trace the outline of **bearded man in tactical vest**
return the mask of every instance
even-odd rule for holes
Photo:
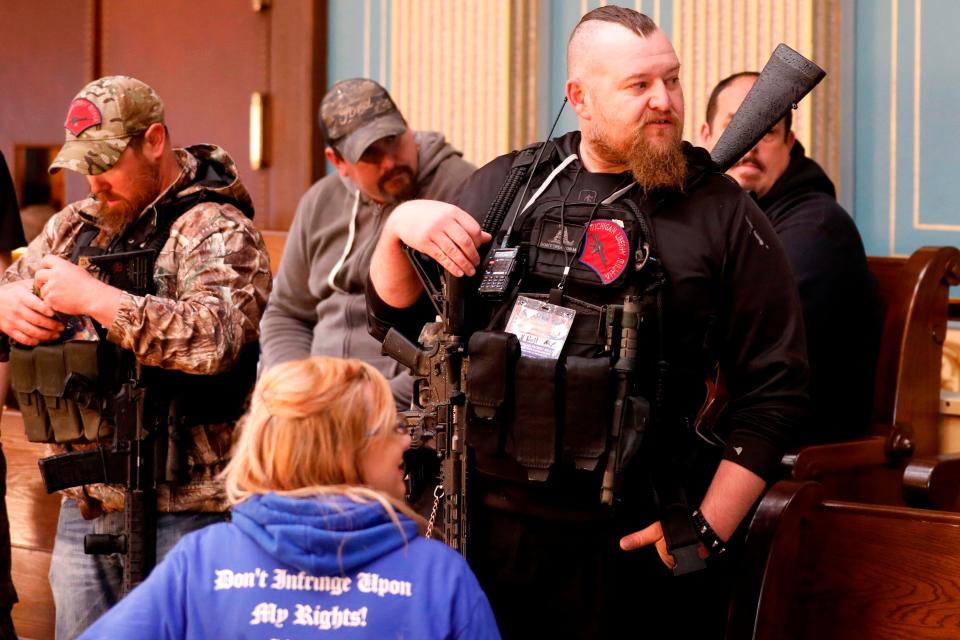
[[[386,223],[372,260],[367,294],[371,332],[383,338],[391,328],[415,341],[422,323],[431,319],[430,303],[404,246],[428,255],[455,278],[467,276],[461,338],[468,354],[463,398],[453,397],[451,416],[466,415],[465,442],[473,451],[474,467],[468,471],[467,556],[491,602],[504,637],[660,638],[722,636],[736,555],[736,532],[776,471],[785,446],[807,410],[807,365],[799,303],[785,256],[769,223],[747,194],[721,173],[704,150],[680,141],[684,111],[679,60],[667,36],[649,18],[631,9],[606,5],[585,14],[569,39],[566,93],[581,129],[492,161],[467,180],[457,206],[420,200],[401,204]],[[719,422],[702,421],[707,377],[719,367],[732,396]],[[530,167],[529,191],[515,190],[505,217],[492,216],[525,165]]]
[[[10,347],[12,380],[30,440],[48,442],[56,455],[40,461],[48,489],[74,486],[64,491],[50,572],[57,613],[57,638],[73,638],[117,601],[122,587],[132,587],[122,570],[155,551],[158,559],[186,532],[226,519],[226,504],[217,475],[226,463],[233,429],[254,380],[259,321],[271,288],[268,253],[252,221],[253,205],[227,152],[213,145],[173,148],[164,120],[164,105],[152,88],[133,78],[113,75],[90,83],[71,101],[65,123],[66,141],[49,170],[69,169],[85,176],[92,194],[54,215],[26,252],[0,279],[0,328]],[[84,554],[84,537],[93,534],[127,534],[112,540],[114,553]],[[153,514],[138,540],[131,528],[134,498],[147,500],[136,514]]]

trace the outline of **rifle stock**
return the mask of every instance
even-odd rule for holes
[[[826,71],[782,42],[776,48],[741,105],[727,126],[711,153],[711,157],[722,171],[726,171],[756,145],[758,141],[825,77]]]

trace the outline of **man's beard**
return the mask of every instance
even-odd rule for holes
[[[687,176],[687,161],[682,149],[679,125],[675,122],[674,127],[662,136],[657,136],[655,140],[647,136],[642,125],[638,128],[631,145],[628,160],[629,167],[642,191],[647,193],[657,189],[681,189]]]
[[[378,188],[385,202],[389,204],[396,204],[413,199],[417,195],[419,186],[412,168],[405,165],[397,165],[380,177],[377,183]],[[394,185],[387,186],[393,180]]]
[[[128,198],[115,193],[101,192],[95,195],[98,202],[97,221],[100,228],[112,236],[118,234],[132,222],[137,219],[144,209],[159,196],[161,189],[160,169],[158,164],[154,164],[144,160],[131,180],[136,189]],[[112,194],[114,199],[119,199],[119,203],[111,205],[107,202]]]
[[[647,116],[637,128],[630,143],[614,145],[604,137],[602,132],[595,129],[590,135],[591,142],[599,155],[609,162],[627,165],[637,183],[645,193],[658,189],[681,189],[687,175],[687,162],[681,146],[679,119],[672,114]],[[644,129],[644,125],[651,121],[669,119],[674,125],[672,129],[652,136]]]

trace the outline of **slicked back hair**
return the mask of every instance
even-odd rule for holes
[[[584,23],[596,20],[615,23],[623,26],[642,37],[646,37],[658,29],[656,23],[646,15],[631,9],[614,5],[599,7],[585,14],[581,19],[571,35],[571,40]]]
[[[716,114],[717,107],[717,103],[720,93],[737,80],[741,78],[748,77],[757,78],[760,74],[755,71],[743,71],[729,76],[720,81],[714,88],[711,93],[708,100],[706,114],[706,120],[708,127],[713,128],[713,120]],[[783,119],[785,124],[784,135],[785,141],[791,129],[792,125],[792,110],[789,110]]]

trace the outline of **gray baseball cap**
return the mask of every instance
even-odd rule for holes
[[[388,92],[376,82],[362,77],[337,82],[323,98],[320,110],[320,121],[327,134],[327,144],[334,147],[349,162],[355,165],[370,145],[385,137],[402,134],[408,127]]]

